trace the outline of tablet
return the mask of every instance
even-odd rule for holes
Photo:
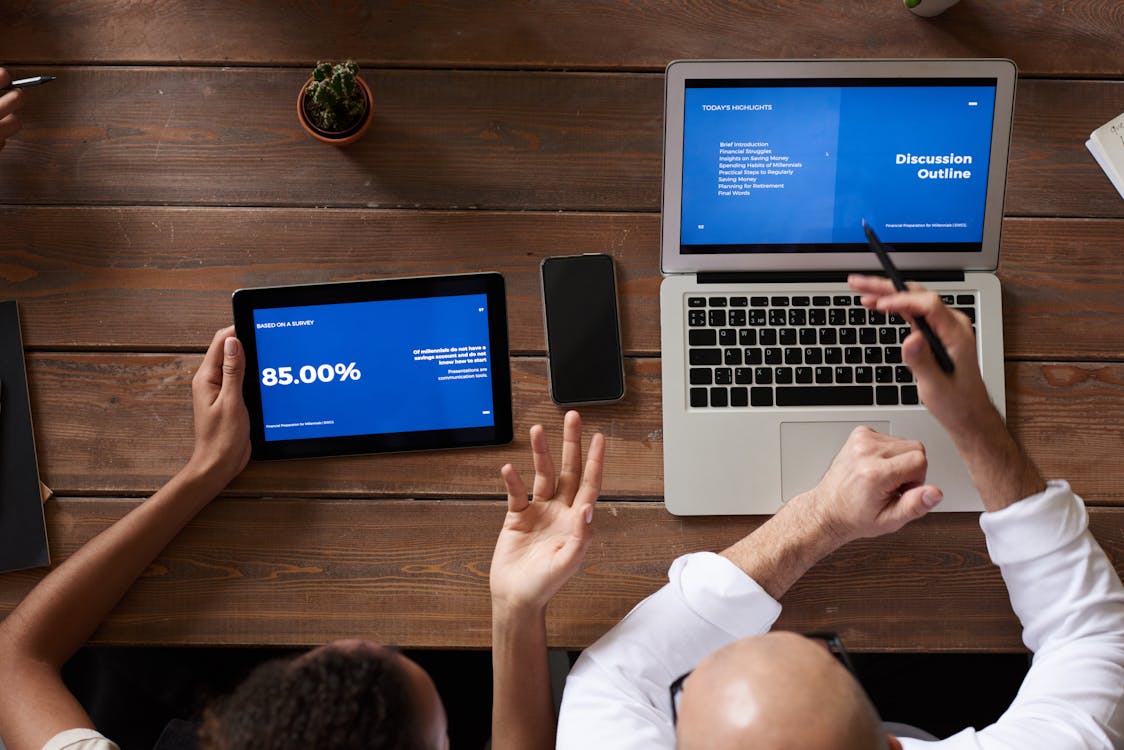
[[[512,440],[511,390],[504,280],[499,273],[473,274],[243,289],[233,293],[234,328],[246,352],[245,400],[249,414],[254,459],[277,459],[507,444]]]

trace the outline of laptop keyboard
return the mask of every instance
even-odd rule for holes
[[[802,295],[706,296],[695,294],[686,296],[689,406],[696,408],[857,406],[907,406],[919,404],[917,389],[910,370],[903,364],[900,345],[911,331],[909,324],[896,314],[887,315],[861,307],[859,295]],[[975,292],[941,293],[944,303],[966,314],[976,328],[976,296]]]

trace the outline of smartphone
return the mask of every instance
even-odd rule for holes
[[[613,257],[603,254],[550,257],[541,262],[541,270],[551,395],[556,404],[570,405],[621,400],[626,393]]]

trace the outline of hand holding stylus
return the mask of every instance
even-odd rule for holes
[[[863,226],[869,245],[878,257],[883,267],[897,291],[902,292],[908,291],[907,285],[872,228],[863,219]],[[933,352],[935,358],[942,371],[951,375],[955,369],[954,363],[940,340],[934,333],[923,316],[914,316],[913,321],[917,328],[922,332]]]

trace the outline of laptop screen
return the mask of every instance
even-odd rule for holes
[[[718,271],[704,256],[774,256],[800,254],[869,253],[861,225],[864,219],[899,253],[956,255],[959,263],[993,244],[997,252],[1013,88],[1001,93],[998,75],[899,75],[882,61],[866,61],[872,73],[884,71],[883,75],[742,77],[682,74],[669,123],[664,165],[675,173],[665,176],[664,224],[665,257],[670,239],[676,254]],[[805,66],[830,72],[831,60]],[[743,63],[750,74],[759,63]],[[669,67],[669,110],[672,97]]]

